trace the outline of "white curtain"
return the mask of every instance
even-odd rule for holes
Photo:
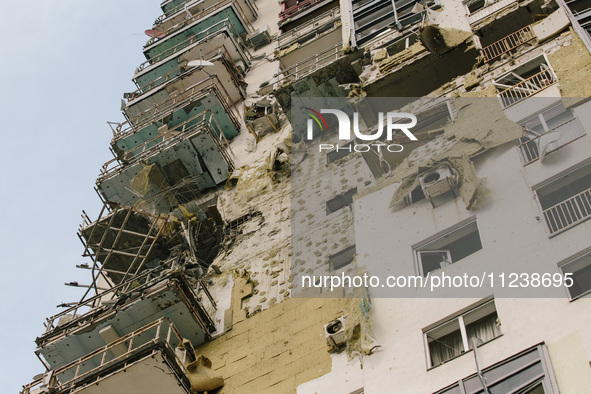
[[[472,343],[471,338],[476,338],[476,344],[479,345],[487,342],[499,336],[501,333],[500,329],[497,324],[497,316],[496,312],[495,312],[470,324],[466,325],[466,331],[468,338],[468,342],[471,350],[472,348]]]

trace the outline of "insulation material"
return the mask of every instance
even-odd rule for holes
[[[404,197],[418,185],[418,175],[426,170],[436,167],[444,163],[450,164],[458,173],[460,192],[468,210],[475,209],[477,198],[483,194],[473,166],[470,159],[488,150],[515,140],[523,136],[523,131],[522,127],[506,118],[497,100],[486,99],[470,100],[458,98],[454,105],[458,110],[458,115],[455,121],[447,126],[445,133],[429,143],[419,147],[412,153],[419,158],[412,161],[407,158],[392,172],[393,176],[389,179],[389,183],[400,183],[391,200],[390,207],[402,208],[404,201]],[[446,139],[448,143],[438,145],[439,139]],[[440,146],[440,149],[432,150],[430,146]],[[449,140],[456,143],[449,144]]]
[[[555,52],[547,55],[549,61],[558,79],[562,97],[579,98],[583,98],[591,96],[591,84],[588,83],[591,76],[591,55],[577,34],[570,32],[568,34],[571,42],[564,42],[562,47]],[[567,105],[575,105],[574,102]],[[573,100],[579,103],[580,100]]]
[[[418,55],[428,51],[420,42],[417,42],[407,48],[399,53],[386,59],[379,64],[379,71],[384,74],[386,74],[395,69],[400,65],[405,62],[414,58]]]
[[[159,205],[165,204],[169,207],[177,204],[176,199],[172,193],[166,191],[163,196],[162,191],[170,189],[170,185],[156,164],[147,164],[142,162],[143,169],[130,181],[131,188],[135,194],[143,198],[136,203],[136,206],[148,212],[154,212],[156,207],[150,207],[148,201],[155,201],[157,196],[161,197]]]
[[[554,12],[550,15],[532,26],[534,33],[540,42],[544,41],[553,37],[560,33],[570,25],[570,22],[564,8],[560,8]]]
[[[197,393],[210,391],[222,387],[224,384],[224,378],[213,370],[212,369],[212,362],[205,356],[201,355],[193,362],[187,365],[188,376],[190,383],[192,392]]]
[[[346,346],[346,350],[349,360],[357,356],[370,355],[373,348],[369,347],[373,342],[373,334],[371,324],[371,303],[369,298],[365,297],[363,298],[353,298],[349,300],[347,319],[345,330]]]

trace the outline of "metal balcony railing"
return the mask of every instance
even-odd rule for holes
[[[150,47],[163,41],[185,27],[189,26],[200,19],[204,18],[209,14],[221,9],[229,5],[234,5],[246,28],[251,31],[254,30],[252,26],[241,7],[239,4],[231,0],[224,0],[204,9],[183,22],[173,26],[163,32],[165,35],[160,38],[153,37],[144,45],[144,50],[146,50]]]
[[[547,225],[551,235],[555,235],[572,227],[591,217],[591,188],[584,191],[571,197],[566,200],[551,207],[543,211],[543,214]]]
[[[296,81],[336,61],[345,56],[342,46],[342,42],[322,51],[317,54],[283,70],[279,74],[275,74],[274,78],[279,78],[276,83],[280,86],[285,85]]]
[[[304,9],[323,2],[327,0],[306,0],[299,3],[280,12],[279,17],[280,21],[288,18],[292,17]]]
[[[152,65],[174,54],[178,51],[187,47],[193,44],[206,41],[226,27],[234,37],[237,38],[244,44],[234,25],[227,19],[219,22],[196,34],[191,36],[185,40],[170,48],[164,51],[158,55],[150,59],[145,61],[139,65],[138,70],[140,72]]]
[[[222,144],[223,133],[212,112],[207,110],[190,118],[173,128],[167,130],[167,134],[171,137],[165,139],[163,135],[158,135],[127,151],[127,152],[132,159],[123,161],[118,158],[114,158],[103,165],[98,179],[97,184],[123,170],[126,166],[146,158],[151,155],[162,151],[166,148],[186,139],[190,139],[200,133],[208,133],[217,146],[218,150],[230,167],[233,168],[234,164],[229,154]]]
[[[340,8],[336,7],[321,15],[306,22],[305,23],[278,36],[277,40],[279,48],[284,48],[289,46],[303,37],[315,31],[320,27],[324,26],[331,23],[334,23],[341,18]]]
[[[175,326],[168,318],[163,317],[142,327],[68,364],[53,371],[48,381],[44,382],[45,376],[40,377],[34,381],[24,386],[20,394],[30,394],[46,383],[45,392],[58,392],[62,394],[71,393],[76,389],[92,383],[103,374],[109,373],[114,369],[129,367],[128,361],[137,359],[139,357],[149,357],[158,352],[166,351],[167,357],[174,357],[174,369],[185,375],[180,378],[185,379],[188,373],[184,366],[184,360],[179,359],[173,350],[183,342],[183,338]],[[126,349],[122,354],[118,355],[122,347]]]
[[[536,37],[530,24],[529,25],[515,32],[492,44],[485,47],[481,50],[481,54],[486,62],[489,62],[535,39]]]
[[[542,71],[522,81],[515,85],[500,92],[499,95],[503,109],[534,95],[550,86],[555,84],[557,80],[553,72],[549,68]]]
[[[560,138],[554,142],[550,143],[546,150],[546,154],[554,151],[584,136],[585,132],[580,128],[576,122],[574,118],[546,132],[539,136],[521,143],[518,146],[525,166],[538,160],[540,156],[539,143],[541,137],[550,133],[561,133]]]
[[[178,77],[182,77],[194,71],[194,68],[189,68],[179,67],[176,69],[171,71],[156,79],[150,83],[140,87],[132,92],[124,94],[124,98],[129,102],[130,102],[158,87],[171,81]],[[235,77],[241,74],[236,65],[231,61],[231,57],[225,47],[222,47],[203,55],[203,59],[213,62],[216,57],[220,58],[227,68],[233,70],[233,78],[237,86],[240,86],[240,81]]]
[[[208,79],[201,81],[185,90],[174,95],[135,116],[129,118],[124,122],[115,125],[109,122],[114,136],[113,141],[120,140],[167,116],[175,110],[183,107],[192,102],[199,100],[210,92],[214,93],[237,129],[240,129],[240,124],[235,114],[231,104],[228,98],[229,94],[216,75],[212,75]]]

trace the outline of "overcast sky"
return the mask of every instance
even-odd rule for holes
[[[0,72],[1,77],[0,112],[2,140],[0,144],[0,262],[1,266],[0,331],[2,356],[0,360],[0,380],[3,392],[15,393],[35,375],[43,371],[43,367],[34,354],[36,337],[43,333],[43,319],[60,311],[55,305],[78,300],[82,290],[64,286],[64,282],[76,280],[82,283],[88,283],[88,271],[76,270],[75,265],[86,261],[81,256],[82,246],[76,234],[82,208],[95,220],[101,205],[93,189],[101,164],[111,158],[107,148],[112,134],[106,122],[123,120],[119,110],[122,93],[135,89],[130,76],[143,59],[141,48],[148,38],[143,33],[160,13],[159,0],[30,0],[24,3],[8,2],[3,4],[3,21],[0,25]]]

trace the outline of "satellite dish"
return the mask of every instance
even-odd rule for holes
[[[188,62],[187,67],[205,67],[214,66],[214,64],[212,62],[204,60],[195,60]]]
[[[158,39],[162,38],[166,35],[164,32],[152,29],[147,29],[149,30],[145,30],[145,34],[150,37],[153,38],[158,38]]]

